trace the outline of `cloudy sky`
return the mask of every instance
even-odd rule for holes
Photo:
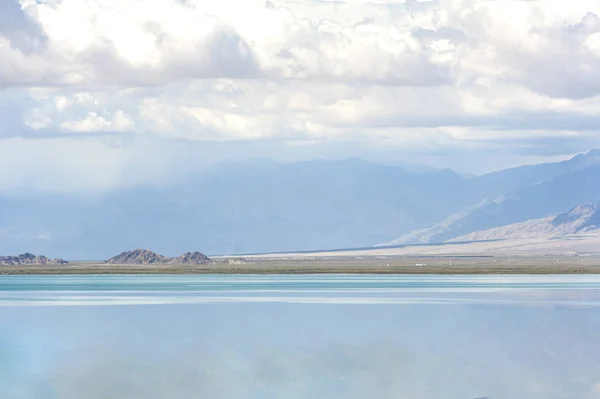
[[[433,0],[296,0],[1,0],[0,9],[0,191],[22,186],[107,189],[129,184],[163,181],[189,173],[204,165],[226,159],[269,158],[284,160],[357,156],[386,162],[404,161],[451,167],[467,172],[478,173],[519,164],[559,159],[600,145],[600,3],[596,0]]]

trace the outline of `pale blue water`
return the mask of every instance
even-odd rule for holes
[[[481,397],[514,399],[553,398],[600,399],[600,276],[310,276],[0,276],[0,399],[111,399],[310,398],[471,399]]]

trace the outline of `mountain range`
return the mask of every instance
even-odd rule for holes
[[[167,186],[138,186],[97,194],[27,194],[5,193],[0,196],[0,253],[18,253],[32,251],[73,259],[105,259],[128,248],[149,248],[170,256],[200,248],[207,254],[234,254],[362,247],[384,244],[402,244],[443,242],[476,232],[532,220],[553,217],[585,203],[600,203],[600,150],[593,150],[566,161],[517,167],[474,177],[465,176],[448,169],[411,168],[402,163],[382,165],[358,159],[308,161],[284,164],[273,162],[234,162],[217,166]]]

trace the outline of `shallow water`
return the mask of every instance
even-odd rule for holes
[[[333,275],[269,276],[0,276],[0,398],[20,399],[243,398],[361,398],[470,399],[482,397],[515,399],[522,398],[600,398],[600,278],[596,276],[418,276]]]

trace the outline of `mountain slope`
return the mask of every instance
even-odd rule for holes
[[[538,237],[560,237],[581,234],[596,234],[600,233],[600,204],[584,204],[578,206],[567,212],[554,217],[550,217],[538,219],[533,219],[522,222],[472,233],[449,240],[448,242],[478,241],[487,240],[510,239],[524,239]]]
[[[442,242],[474,232],[507,225],[557,214],[583,203],[595,203],[600,202],[600,165],[593,165],[544,182],[527,186],[493,200],[485,200],[466,210],[451,216],[442,222],[434,225],[430,228],[413,231],[387,243],[392,245],[422,243]]]

